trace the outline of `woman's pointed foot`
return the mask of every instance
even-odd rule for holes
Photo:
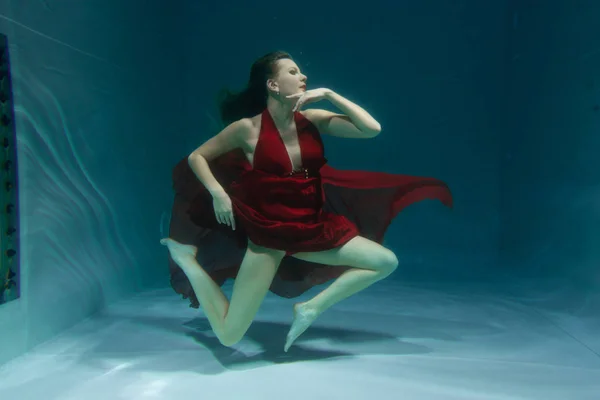
[[[191,258],[195,260],[197,252],[197,247],[190,245],[185,245],[175,241],[175,240],[168,238],[164,238],[159,242],[167,247],[173,260],[180,266]]]
[[[284,351],[287,352],[291,346],[299,336],[307,330],[314,321],[318,317],[319,313],[315,310],[307,306],[306,307],[306,303],[298,303],[294,305],[294,319],[291,326],[290,330],[287,335],[286,342],[284,347]]]

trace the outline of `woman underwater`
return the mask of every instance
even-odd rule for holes
[[[380,244],[385,231],[397,213],[406,206],[425,199],[436,199],[452,207],[452,196],[446,184],[438,179],[374,172],[337,170],[327,165],[321,135],[331,135],[346,138],[373,138],[381,132],[381,126],[367,111],[333,91],[325,88],[307,89],[307,78],[286,52],[272,52],[253,62],[247,88],[239,94],[230,94],[221,105],[221,117],[227,124],[224,129],[201,145],[175,167],[173,177],[175,195],[169,237],[161,240],[170,252],[171,285],[179,293],[190,298],[193,307],[201,306],[215,334],[224,346],[233,346],[244,336],[268,291],[287,298],[297,297],[313,286],[334,280],[330,285],[310,300],[294,304],[294,318],[284,346],[284,351],[324,312],[338,302],[389,276],[399,265],[394,253]],[[340,110],[339,114],[319,109],[300,110],[304,105],[327,100]],[[231,299],[227,299],[220,287],[228,277],[235,279]]]

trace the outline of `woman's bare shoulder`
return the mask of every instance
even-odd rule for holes
[[[300,114],[314,125],[318,127],[320,125],[322,118],[319,117],[322,116],[318,113],[323,110],[311,109],[307,109],[299,111]]]
[[[252,117],[245,117],[230,123],[222,132],[227,131],[235,132],[238,139],[244,140],[253,137],[260,127],[260,119],[255,116]]]
[[[261,122],[261,114],[254,116],[246,118],[247,122],[247,129],[246,134],[249,139],[253,138],[257,136],[260,130]]]
[[[258,138],[260,129],[260,125],[261,121],[260,116],[249,117],[243,118],[232,123],[238,126],[236,130],[237,141],[240,145],[240,147],[247,151],[248,149],[253,148],[253,144],[255,144]]]

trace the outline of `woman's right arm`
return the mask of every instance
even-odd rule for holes
[[[210,170],[208,162],[223,154],[242,146],[245,138],[252,128],[252,124],[251,120],[245,118],[234,122],[229,125],[216,135],[208,140],[190,154],[188,161],[191,169],[213,197],[224,194],[225,192]]]

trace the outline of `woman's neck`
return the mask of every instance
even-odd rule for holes
[[[294,104],[284,103],[271,97],[269,97],[267,101],[267,108],[272,118],[277,124],[281,126],[286,126],[290,124],[294,119],[294,114],[293,110]]]

